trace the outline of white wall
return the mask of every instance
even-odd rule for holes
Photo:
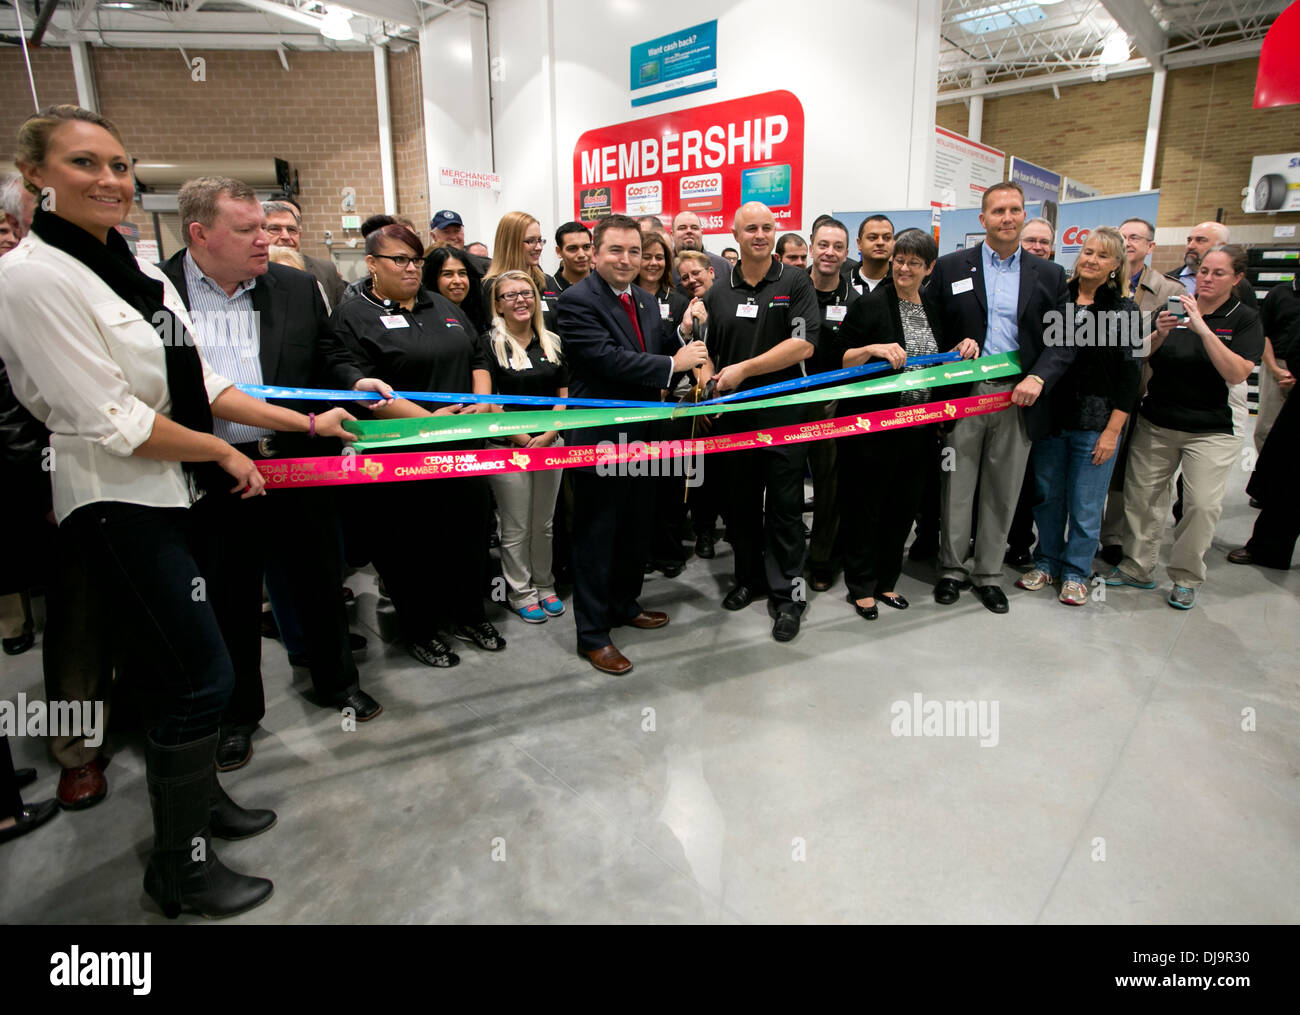
[[[805,115],[803,230],[817,214],[839,207],[904,207],[927,204],[938,52],[938,0],[742,0],[726,4],[705,0],[488,0],[496,166],[503,183],[501,195],[489,195],[496,215],[519,208],[540,218],[545,234],[573,216],[573,148],[580,135],[589,129],[780,89],[791,91],[801,100]],[[715,18],[718,22],[718,88],[633,109],[629,92],[629,50],[632,45]],[[705,242],[716,251],[729,244],[729,236],[709,236]],[[549,248],[544,263],[554,262]]]

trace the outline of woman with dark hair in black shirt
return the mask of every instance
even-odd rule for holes
[[[485,307],[481,275],[465,251],[450,246],[438,246],[428,251],[423,272],[423,286],[431,292],[436,292],[458,307],[470,322],[477,335],[487,331],[490,325],[490,316]]]
[[[933,423],[839,438],[836,450],[841,520],[839,532],[849,601],[864,620],[878,619],[878,600],[895,609],[906,609],[910,603],[893,589],[901,573],[904,545],[919,503],[927,467],[932,463]],[[905,370],[908,359],[937,353],[936,328],[940,319],[933,295],[920,287],[933,268],[938,255],[937,243],[927,233],[911,228],[897,235],[891,266],[893,285],[882,285],[850,304],[841,328],[828,336],[835,367],[856,367],[874,360],[887,361],[895,371]],[[840,401],[839,415],[866,414],[929,401],[929,389],[916,389]],[[966,357],[974,356],[978,347],[968,339],[957,348]]]
[[[487,582],[488,486],[483,476],[383,483],[368,491],[366,509],[378,522],[371,531],[373,561],[397,612],[412,655],[426,665],[446,668],[458,664],[459,658],[439,635],[439,621],[449,621],[455,637],[492,652],[505,648],[505,640],[486,619],[483,598]],[[378,376],[400,390],[490,393],[490,378],[472,325],[452,302],[421,286],[422,248],[415,234],[399,223],[382,227],[366,238],[366,263],[372,277],[364,281],[358,298],[342,304],[331,318],[331,326],[354,362],[335,365],[346,381]],[[487,406],[437,403],[433,410],[403,398],[373,405],[374,417],[407,418],[487,411]]]
[[[1031,454],[1037,498],[1032,510],[1038,533],[1034,568],[1017,580],[1016,585],[1033,592],[1060,581],[1059,602],[1076,607],[1085,605],[1110,477],[1128,412],[1139,391],[1142,338],[1141,312],[1129,296],[1124,237],[1112,227],[1099,227],[1087,236],[1068,284],[1073,321],[1060,321],[1057,330],[1063,342],[1071,335],[1078,353],[1052,393],[1052,432],[1034,441]]]

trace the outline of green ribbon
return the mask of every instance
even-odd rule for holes
[[[565,430],[583,427],[624,425],[665,419],[772,408],[972,382],[1003,379],[1020,373],[1018,352],[1010,352],[988,357],[950,363],[915,371],[761,399],[717,404],[665,403],[662,408],[628,409],[569,409],[457,415],[347,422],[343,427],[360,438],[352,446],[360,452],[379,447],[399,447]]]

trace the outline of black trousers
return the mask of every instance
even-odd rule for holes
[[[1249,495],[1259,500],[1262,506],[1247,546],[1256,562],[1264,566],[1286,569],[1290,567],[1296,542],[1300,535],[1300,396],[1293,394],[1286,399],[1262,448],[1253,474],[1247,486]]]
[[[802,609],[804,599],[795,600],[795,582],[802,579],[806,546],[802,518],[806,448],[802,446],[787,446],[728,452],[720,456],[723,460],[722,478],[725,483],[727,532],[734,551],[735,583],[757,591],[768,590],[771,602],[778,606],[797,602]]]
[[[643,568],[650,551],[655,479],[624,476],[602,476],[585,468],[570,471],[574,491],[573,534],[574,610],[578,651],[584,652],[611,644],[611,630],[642,612],[638,602],[643,580]]]
[[[23,808],[22,798],[17,783],[15,771],[7,737],[0,733],[0,820],[18,816]]]
[[[919,428],[929,434],[919,452],[924,459],[922,489],[919,499],[916,522],[916,541],[924,547],[937,548],[941,523],[940,480],[942,441],[936,427]]]
[[[193,518],[187,509],[147,507],[117,502],[103,502],[79,508],[63,521],[60,535],[67,534],[72,551],[83,553],[103,597],[93,608],[107,610],[110,630],[134,678],[143,681],[159,709],[158,722],[149,734],[161,746],[176,746],[216,733],[235,684],[232,662],[189,541]],[[258,632],[255,615],[251,627]]]
[[[689,491],[684,475],[663,475],[649,478],[654,486],[654,511],[650,559],[657,564],[684,564],[688,555],[682,545],[681,535],[687,528],[686,515],[687,505],[686,496]],[[650,439],[661,441],[688,441],[691,435],[691,421],[684,419],[658,421],[650,426]],[[703,456],[690,459],[666,459],[660,464],[664,471],[679,472],[674,463],[693,461],[696,468],[700,468]]]
[[[441,627],[478,624],[485,620],[484,598],[488,582],[488,540],[490,520],[490,498],[487,480],[481,476],[385,483],[368,490],[372,525],[370,536],[373,561],[396,610],[404,637],[411,643],[423,642],[437,635]]]
[[[840,533],[846,588],[855,600],[893,591],[901,573],[904,547],[933,463],[929,453],[935,440],[932,426],[922,426],[838,439],[837,456],[841,513]]]
[[[193,508],[196,530],[196,556],[235,671],[235,687],[221,725],[228,727],[254,728],[266,714],[261,668],[262,639],[260,624],[264,570],[269,559],[277,558],[289,582],[289,593],[302,625],[313,685],[321,703],[331,703],[359,686],[359,676],[351,651],[346,610],[340,592],[344,574],[337,505],[333,490],[276,490],[245,500],[224,491],[204,495]]]

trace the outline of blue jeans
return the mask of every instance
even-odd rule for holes
[[[1035,557],[1035,566],[1054,578],[1086,583],[1092,572],[1092,562],[1097,549],[1108,484],[1117,458],[1114,454],[1101,466],[1093,465],[1092,452],[1100,434],[1094,431],[1068,430],[1034,441],[1031,454],[1036,482],[1036,500],[1033,510],[1038,536]]]

